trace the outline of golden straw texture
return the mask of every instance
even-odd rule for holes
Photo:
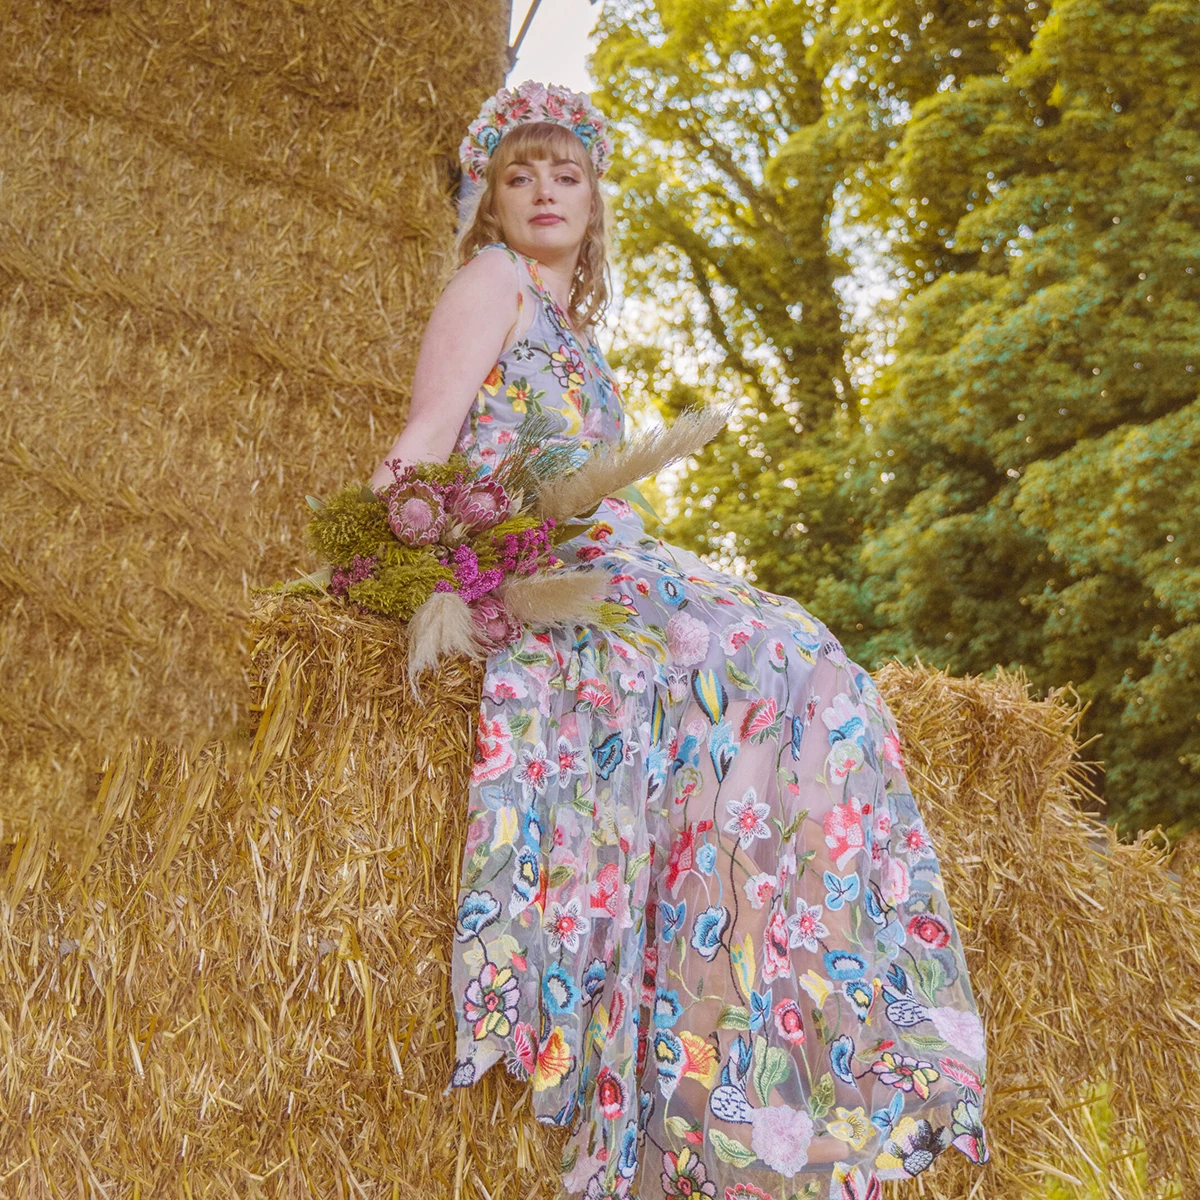
[[[528,1089],[496,1067],[477,1087],[442,1098],[453,1059],[453,1015],[447,983],[483,664],[457,658],[423,680],[419,703],[409,693],[404,634],[393,622],[323,600],[260,597],[252,626],[256,732],[240,766],[216,744],[193,756],[147,741],[111,757],[93,805],[94,839],[82,864],[66,858],[43,833],[10,838],[0,852],[0,1145],[0,1195],[18,1197],[410,1197],[554,1200],[563,1133],[533,1120]],[[1121,846],[1079,810],[1076,709],[1061,696],[1033,702],[1020,678],[962,679],[890,663],[877,678],[899,721],[912,781],[936,842],[988,1033],[991,1080],[986,1112],[994,1162],[980,1172],[950,1151],[916,1185],[888,1187],[890,1195],[1007,1200],[1044,1195],[1044,1183],[1057,1179],[1069,1197],[1148,1197],[1129,1151],[1147,1145],[1154,1179],[1180,1176],[1188,1198],[1200,1189],[1200,1165],[1187,1101],[1200,1087],[1194,1044],[1199,1020],[1200,915],[1192,892],[1181,892],[1152,838]],[[1085,1085],[1110,1083],[1115,1120],[1105,1148],[1083,1099]]]
[[[188,753],[219,737],[233,756],[243,747],[250,690],[246,633],[250,587],[293,575],[307,513],[302,498],[369,475],[403,425],[409,381],[425,320],[452,265],[454,210],[450,190],[464,127],[502,79],[510,7],[505,1],[329,0],[288,4],[23,0],[0,6],[0,535],[0,829],[23,829],[37,813],[61,833],[82,836],[83,808],[104,758],[134,734],[179,742]]]

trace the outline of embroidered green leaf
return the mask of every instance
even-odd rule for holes
[[[733,660],[726,659],[726,674],[731,683],[745,690],[753,690],[755,686],[754,680],[734,664]]]
[[[832,1107],[835,1099],[835,1085],[832,1073],[826,1072],[814,1087],[810,1100],[809,1106],[811,1115],[816,1119],[825,1116]]]
[[[819,1008],[815,1008],[810,1011],[814,1027],[824,1045],[829,1045],[833,1039],[833,1036],[823,1012]]]
[[[781,830],[781,840],[785,842],[790,839],[803,822],[808,816],[810,812],[810,808],[805,808],[794,815],[793,819]]]
[[[939,1051],[947,1049],[949,1044],[942,1038],[936,1035],[920,1034],[909,1034],[904,1037],[905,1042],[917,1049],[927,1052]]]
[[[732,1029],[747,1030],[750,1026],[750,1014],[746,1008],[739,1006],[725,1005],[720,1014],[717,1023],[717,1029]]]
[[[936,1005],[936,993],[944,984],[946,980],[945,970],[941,962],[934,958],[926,958],[919,961],[916,966],[919,988],[930,1003]]]
[[[723,1161],[739,1167],[746,1167],[756,1160],[757,1155],[752,1151],[739,1142],[723,1133],[719,1129],[711,1128],[707,1134],[718,1158]]]
[[[649,863],[650,858],[649,853],[640,853],[629,860],[626,867],[625,878],[626,883],[632,882],[643,868]]]
[[[665,1119],[663,1128],[675,1138],[682,1139],[689,1133],[697,1132],[701,1127],[681,1116],[675,1115]]]
[[[521,737],[532,723],[531,715],[521,714],[509,718],[509,729],[515,738]]]
[[[541,665],[548,666],[553,665],[553,660],[548,652],[542,651],[531,651],[521,650],[512,655],[513,660],[521,664],[529,666]]]
[[[808,1182],[800,1192],[791,1193],[787,1196],[787,1200],[813,1200],[820,1195],[821,1185],[818,1181],[813,1180]]]
[[[859,938],[862,922],[862,907],[856,903],[850,906],[850,915],[851,935],[854,942],[857,946],[861,944]]]
[[[575,868],[568,864],[557,864],[551,871],[548,883],[548,888],[554,888],[560,886],[574,877],[575,873]]]
[[[762,1104],[768,1104],[771,1089],[787,1080],[791,1067],[791,1057],[781,1048],[768,1046],[766,1039],[761,1036],[755,1039],[753,1074],[754,1088]]]

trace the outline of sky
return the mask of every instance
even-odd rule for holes
[[[585,66],[585,56],[589,51],[588,35],[600,15],[600,5],[584,0],[541,0],[514,66],[505,81],[511,88],[528,79],[565,85],[573,90],[591,92],[594,86]],[[512,0],[511,44],[531,6],[532,0]]]

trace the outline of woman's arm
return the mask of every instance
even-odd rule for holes
[[[383,464],[398,457],[406,464],[424,461],[444,462],[448,457],[467,412],[485,378],[507,346],[517,324],[520,281],[514,275],[514,262],[501,248],[482,250],[453,276],[437,302],[425,330],[414,374],[412,398],[407,424],[371,477],[368,485],[376,491],[393,482],[393,470]]]

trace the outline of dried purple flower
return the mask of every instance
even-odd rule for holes
[[[507,517],[511,502],[503,486],[498,482],[488,479],[459,481],[447,486],[445,493],[446,510],[451,521],[462,525],[466,534],[470,535],[494,526]]]
[[[482,645],[490,651],[499,649],[520,639],[522,632],[522,628],[519,622],[513,618],[494,595],[484,595],[469,606],[476,628],[477,636]]]
[[[441,488],[416,479],[402,484],[394,485],[388,495],[388,523],[397,539],[403,544],[413,547],[426,546],[436,541],[446,521],[446,513],[443,506]]]

